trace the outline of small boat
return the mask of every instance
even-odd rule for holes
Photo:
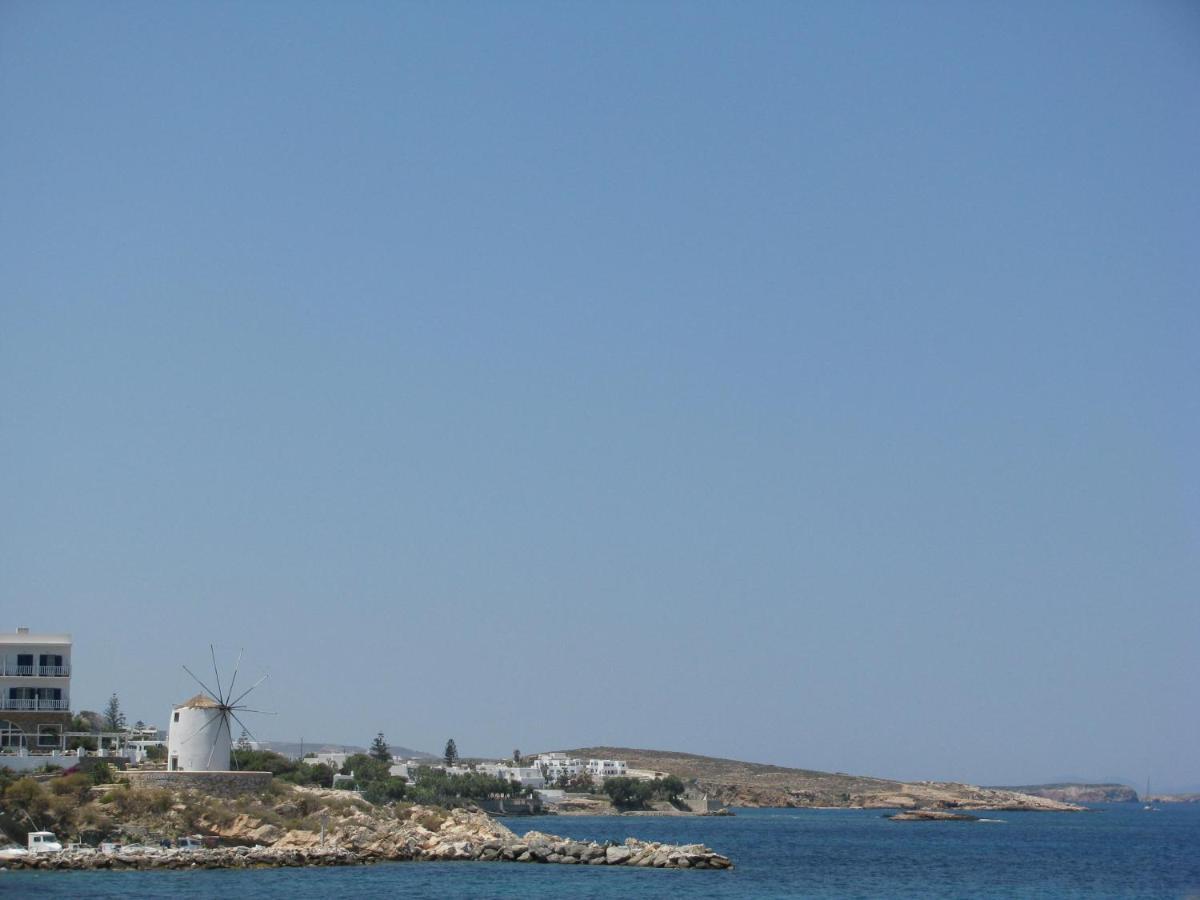
[[[1144,797],[1145,804],[1143,807],[1143,811],[1161,811],[1160,808],[1154,806],[1150,792],[1150,783],[1148,778],[1147,780],[1146,791]]]

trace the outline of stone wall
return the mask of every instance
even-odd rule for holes
[[[122,780],[127,780],[134,787],[150,787],[177,790],[192,789],[214,796],[229,798],[251,793],[260,792],[269,786],[273,776],[268,772],[237,771],[195,772],[153,770],[149,771],[129,770],[121,774]]]
[[[681,798],[682,802],[691,812],[701,814],[714,812],[723,807],[717,800],[710,798],[708,794],[694,787],[687,788]]]

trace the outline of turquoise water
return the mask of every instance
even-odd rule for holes
[[[533,828],[576,838],[620,840],[629,835],[679,843],[702,842],[733,858],[738,868],[729,872],[474,863],[399,863],[339,869],[174,872],[0,873],[0,895],[13,896],[110,898],[134,896],[211,897],[239,896],[300,898],[401,896],[419,898],[618,898],[630,896],[688,898],[871,897],[1091,897],[1200,898],[1200,806],[1170,806],[1150,814],[1131,804],[1104,806],[1085,814],[998,813],[998,823],[894,823],[869,810],[745,810],[730,818],[556,817],[509,820],[520,833]]]

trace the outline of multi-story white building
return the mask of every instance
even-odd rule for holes
[[[14,633],[0,634],[0,751],[12,751],[60,748],[71,719],[70,711],[71,637],[67,634],[34,634],[26,627],[18,627]]]
[[[477,766],[477,772],[494,777],[503,778],[518,784],[525,788],[540,789],[546,786],[546,779],[541,769],[537,767],[520,767],[499,763],[490,764],[484,763]]]
[[[546,784],[551,785],[555,784],[563,777],[572,778],[584,774],[600,780],[611,777],[627,776],[627,761],[610,759],[582,759],[569,757],[563,753],[548,753],[539,755],[534,761],[544,775]]]
[[[585,770],[585,764],[581,759],[568,757],[563,753],[549,753],[539,755],[534,762],[543,773],[545,779],[548,784],[554,784],[564,776],[569,778],[577,776]]]
[[[624,777],[627,773],[627,766],[625,760],[589,759],[586,764],[586,771],[594,778]]]

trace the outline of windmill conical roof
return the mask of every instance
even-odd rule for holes
[[[221,705],[214,698],[202,693],[200,693],[174,708],[184,708],[217,708]]]

